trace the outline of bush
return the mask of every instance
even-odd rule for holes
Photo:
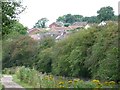
[[[17,37],[16,35],[16,38],[10,38],[6,40],[4,40],[3,45],[3,56],[2,60],[3,59],[2,61],[3,69],[6,68],[8,68],[16,66],[20,66],[24,65],[25,66],[32,67],[33,63],[34,63],[33,61],[38,52],[37,51],[38,47],[38,43],[28,36],[19,36]]]

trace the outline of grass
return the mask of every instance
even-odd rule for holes
[[[34,88],[34,87],[25,83],[20,81],[17,77],[16,75],[12,75],[13,77],[13,81],[17,83],[28,90],[33,90],[30,88]]]
[[[0,90],[2,90],[3,86],[0,81]],[[0,80],[2,76],[0,73]]]
[[[40,73],[39,74],[36,70],[23,67],[22,67],[18,69],[14,75],[12,75],[13,77],[13,81],[14,81],[28,90],[31,90],[35,88],[115,88],[113,87],[117,84],[113,81],[100,82],[99,80],[96,80],[84,81],[78,78],[68,79],[65,78],[61,76],[57,76],[57,77],[52,75],[48,75]]]
[[[1,83],[0,84],[0,90],[2,90],[2,86],[3,87]]]

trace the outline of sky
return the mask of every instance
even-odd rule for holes
[[[29,27],[27,28],[32,28],[38,20],[45,17],[46,18],[49,20],[48,25],[52,23],[53,22],[55,22],[58,17],[66,14],[72,14],[72,15],[76,14],[86,16],[95,16],[97,15],[97,11],[100,10],[101,6],[102,7],[110,6],[113,7],[115,14],[118,15],[118,3],[120,0],[22,0],[22,4],[27,7],[25,11],[19,15],[19,19],[20,23],[24,24],[22,25]]]

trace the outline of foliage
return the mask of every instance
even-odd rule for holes
[[[28,84],[28,86],[31,86],[35,88],[114,88],[116,84],[116,82],[112,81],[108,81],[102,82],[98,80],[83,81],[83,80],[78,78],[70,79],[65,79],[64,77],[58,76],[58,77],[51,75],[42,74],[37,72],[36,70],[23,67],[19,67],[16,72],[15,74],[20,81],[20,82],[24,82],[24,83]],[[33,76],[34,74],[34,78]],[[28,88],[30,87],[26,87]]]
[[[10,34],[8,38],[10,39],[5,39],[3,42],[3,55],[2,62],[3,68],[6,68],[16,66],[20,66],[24,65],[29,67],[31,66],[32,68],[34,58],[37,53],[37,42],[33,40],[33,39],[28,36],[25,36],[18,34],[15,35],[14,33],[14,38],[12,34],[10,37]],[[11,36],[13,37],[11,38],[10,38]]]
[[[44,72],[49,73],[50,73],[52,69],[52,65],[51,67],[52,62],[52,58],[51,51],[52,53],[51,48],[48,48],[43,50],[38,54],[37,58],[38,62],[37,61],[35,68],[36,66],[37,70],[39,70],[41,72],[46,73]]]
[[[100,21],[104,21],[111,20],[114,16],[114,12],[112,7],[108,6],[107,7],[103,7],[99,10],[97,11],[98,15],[99,16],[97,16]]]
[[[103,27],[94,27],[87,30],[80,30],[80,31],[57,43],[55,45],[53,49],[53,54],[54,56],[52,64],[52,73],[56,75],[73,76],[77,77],[92,78],[90,77],[95,78],[103,80],[118,80],[118,75],[117,77],[118,68],[117,70],[118,64],[117,65],[118,59],[118,55],[117,57],[118,49],[118,38],[117,31],[118,33],[117,25],[112,23],[109,23],[107,26]]]
[[[51,48],[53,45],[54,47],[55,42],[56,41],[52,38],[48,36],[48,37],[43,38],[40,42],[39,40],[39,47],[40,49],[44,49]]]
[[[53,59],[52,54],[52,48],[50,47],[54,46],[55,42],[55,40],[54,39],[50,37],[47,37],[45,38],[40,41],[39,42],[39,52],[35,59],[35,68],[40,71],[43,72],[45,72],[50,73],[52,68],[51,63],[52,65],[52,57]]]
[[[20,23],[17,21],[15,21],[14,24],[14,26],[9,29],[13,31],[10,33],[15,32],[19,32],[21,34],[25,35],[27,32],[27,27],[25,27]]]
[[[0,90],[4,89],[3,88],[3,86],[0,82]]]
[[[104,26],[94,26],[86,30],[87,29],[81,29],[77,32],[70,35],[64,39],[58,42],[55,42],[53,38],[47,37],[38,42],[37,42],[33,40],[27,36],[20,36],[16,34],[17,38],[16,37],[11,35],[9,37],[13,36],[10,38],[3,43],[3,54],[3,67],[21,66],[23,65],[28,67],[28,66],[32,68],[33,67],[39,71],[43,73],[47,72],[48,73],[52,73],[53,75],[57,75],[73,77],[77,77],[89,79],[94,78],[94,79],[98,79],[103,81],[106,80],[111,80],[118,81],[120,80],[119,76],[118,65],[119,56],[118,58],[118,25],[114,23],[111,22]]]
[[[65,23],[64,26],[67,27],[71,24],[68,23]]]
[[[81,15],[76,15],[68,14],[61,16],[60,16],[55,20],[58,22],[63,22],[65,25],[66,27],[66,23],[70,24],[70,25],[74,23],[75,22],[82,22],[95,23],[99,23],[103,21],[105,21],[112,20],[117,21],[117,16],[115,15],[114,14],[113,8],[109,6],[108,7],[104,7],[100,8],[101,9],[97,11],[97,14],[99,15],[95,16],[85,17]]]
[[[94,30],[91,31],[91,30],[86,31],[82,30],[79,32],[81,33],[77,33],[69,37],[65,40],[57,43],[54,49],[55,60],[53,62],[53,73],[62,75],[71,76],[83,77],[87,77],[87,75],[89,76],[88,70],[84,66],[85,57],[87,57],[87,52],[94,42],[94,36],[93,38],[94,33],[93,32]]]
[[[94,78],[96,78],[104,80],[116,80],[118,79],[117,75],[118,69],[117,70],[118,64],[117,65],[118,59],[118,55],[117,57],[118,49],[118,45],[117,47],[118,40],[118,36],[117,31],[118,33],[117,25],[109,24],[108,26],[101,28],[101,30],[97,33],[96,34],[96,40],[93,46],[92,47],[92,51],[91,53],[87,58],[85,63],[89,69],[90,69],[92,73]]]
[[[82,21],[85,21],[89,23],[99,23],[101,21],[96,17],[98,16],[93,16],[89,17],[86,17],[82,18]]]
[[[74,22],[78,22],[82,20],[80,19],[84,16],[80,15],[75,15],[67,14],[59,17],[57,17],[59,18],[55,21],[60,22],[71,24],[73,24]]]
[[[13,30],[14,24],[16,28],[16,25],[17,15],[21,13],[25,10],[25,6],[24,8],[21,4],[21,2],[14,2],[10,1],[12,2],[2,2],[2,7],[1,5],[2,9],[2,34],[3,36],[7,35],[13,31]],[[22,27],[23,29],[23,26]]]
[[[34,27],[35,28],[45,28],[46,26],[46,22],[48,22],[48,19],[46,18],[40,18],[42,19],[38,20]]]

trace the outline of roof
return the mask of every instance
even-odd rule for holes
[[[54,22],[48,26],[50,27],[51,29],[52,25],[56,25],[56,27],[62,27],[63,25],[63,23],[61,22]]]
[[[31,28],[33,29],[29,29],[28,32],[30,34],[35,34],[39,32],[41,32],[47,29],[43,28]]]
[[[66,27],[56,27],[52,28],[53,31],[58,30],[56,31],[61,30],[68,30],[70,28]]]
[[[81,27],[79,26],[70,26],[68,27],[55,27],[50,29],[53,31],[60,31],[58,30],[62,31],[61,30],[67,31],[65,30],[71,30]]]
[[[87,22],[76,22],[71,25],[72,26],[78,26],[82,27],[87,25]]]

